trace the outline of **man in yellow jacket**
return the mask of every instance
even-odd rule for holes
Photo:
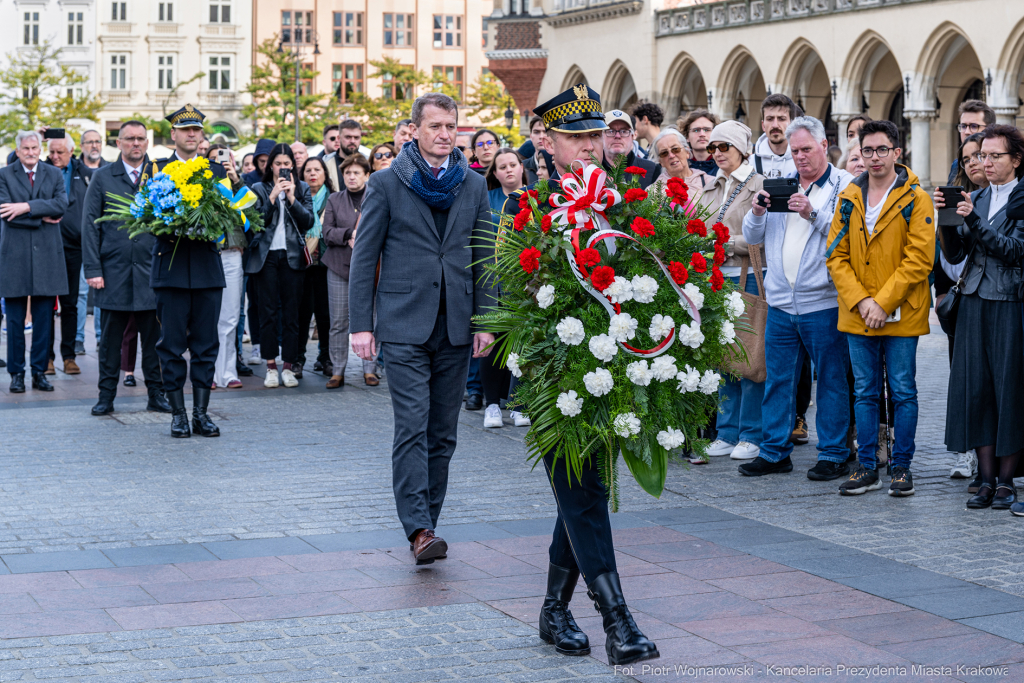
[[[880,488],[876,456],[879,419],[879,397],[883,384],[883,354],[895,409],[892,481],[888,493],[893,496],[908,496],[914,493],[910,465],[914,450],[919,407],[915,380],[917,337],[929,333],[929,277],[935,253],[935,232],[932,201],[908,166],[897,163],[901,155],[898,130],[889,120],[866,123],[859,132],[861,151],[868,169],[842,192],[828,238],[827,265],[839,294],[839,330],[847,334],[854,377],[855,409],[860,467],[840,487],[840,495],[856,495]]]

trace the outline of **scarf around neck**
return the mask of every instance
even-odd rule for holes
[[[322,234],[321,214],[329,193],[326,184],[322,185],[313,198],[313,208],[314,226],[307,232],[306,236],[313,238],[320,238]]]
[[[449,209],[458,196],[466,176],[468,165],[465,155],[458,148],[454,148],[449,158],[448,168],[440,178],[434,178],[431,168],[421,154],[416,140],[405,143],[400,154],[395,158],[390,167],[404,184],[432,209],[445,210]]]

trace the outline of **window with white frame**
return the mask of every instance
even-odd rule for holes
[[[209,57],[208,64],[208,80],[209,90],[214,91],[227,91],[231,90],[231,56],[216,55]]]
[[[450,48],[462,48],[462,15],[433,15],[433,46],[435,49]]]
[[[158,22],[173,22],[173,2],[158,2]]]
[[[84,27],[83,12],[68,12],[68,45],[83,45],[83,37]]]
[[[24,11],[23,38],[23,45],[39,45],[39,25],[40,13],[37,11]]]
[[[122,22],[127,21],[127,2],[121,1],[114,1],[112,4],[112,9],[111,22]]]
[[[157,90],[171,90],[174,86],[174,55],[168,54],[166,55],[157,55]]]
[[[210,23],[223,23],[227,24],[231,23],[231,0],[210,0]]]
[[[110,75],[109,90],[127,90],[129,83],[127,71],[128,71],[128,55],[123,53],[111,54],[110,61]]]

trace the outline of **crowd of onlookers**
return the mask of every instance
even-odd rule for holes
[[[792,471],[791,448],[808,441],[807,413],[815,378],[818,462],[806,475],[820,481],[844,479],[839,493],[853,495],[880,488],[879,465],[891,472],[890,495],[905,496],[915,492],[910,471],[917,423],[916,350],[918,337],[929,332],[929,313],[958,280],[959,334],[949,336],[950,375],[946,444],[956,455],[950,476],[971,479],[969,507],[1011,508],[1019,514],[1013,483],[1024,439],[1011,414],[1024,403],[1021,302],[1024,291],[1024,194],[1014,190],[1024,170],[1024,142],[1016,128],[996,125],[993,109],[972,99],[959,106],[960,147],[946,185],[962,187],[963,194],[928,193],[904,161],[899,132],[892,123],[858,115],[848,122],[843,144],[830,144],[823,125],[784,95],[771,94],[761,103],[759,139],[740,121],[722,121],[706,109],[693,110],[668,126],[658,105],[642,102],[629,111],[606,112],[602,163],[643,167],[642,188],[664,188],[672,177],[689,187],[688,211],[700,206],[711,223],[723,222],[731,234],[721,271],[747,296],[767,301],[762,372],[727,378],[721,388],[721,411],[707,432],[706,456],[691,455],[694,464],[725,455],[739,461],[742,475],[759,476]],[[309,336],[319,340],[312,370],[327,376],[327,389],[343,387],[349,355],[348,276],[367,179],[390,165],[414,135],[410,119],[399,122],[390,141],[365,148],[360,123],[350,119],[323,129],[323,151],[311,157],[305,144],[259,139],[253,152],[238,158],[228,146],[201,141],[195,151],[177,146],[180,159],[196,153],[225,166],[234,185],[251,189],[271,237],[223,249],[227,286],[219,329],[221,349],[213,388],[238,388],[252,365],[267,364],[265,387],[297,386],[304,373]],[[471,169],[485,177],[496,227],[509,195],[557,174],[543,120],[529,120],[529,139],[519,147],[503,146],[503,135],[486,127],[456,137]],[[80,283],[59,297],[63,372],[79,373],[74,356],[84,353],[86,295],[80,243],[81,225],[68,210],[61,227],[68,279]],[[484,427],[502,427],[501,406],[515,388],[515,379],[493,356],[472,360],[465,398],[467,410],[484,410]],[[78,182],[103,165],[100,134],[86,130],[77,158],[71,137],[47,140],[48,163],[62,174],[71,204],[82,199]],[[133,385],[138,329],[130,324],[120,345],[124,384]],[[9,333],[9,370],[24,372],[24,341]],[[387,358],[361,361],[364,383],[377,386]],[[13,290],[5,306],[27,320],[30,307]],[[46,325],[46,373],[55,373],[52,326]],[[17,141],[42,152],[42,142],[27,134]],[[531,424],[525,410],[511,412],[515,425]],[[0,217],[11,220],[9,204],[2,203]],[[98,337],[102,310],[94,308]],[[31,308],[34,320],[51,315]],[[936,225],[936,208],[947,220]]]

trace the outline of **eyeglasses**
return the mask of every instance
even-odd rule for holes
[[[390,159],[394,156],[389,150],[384,152],[378,152],[374,153],[374,158],[377,160],[386,159]]]
[[[877,154],[878,158],[886,158],[894,148],[883,146],[877,148],[863,147],[861,149],[862,156],[865,158],[869,158]]]
[[[667,150],[664,150],[658,153],[658,159],[664,159],[670,154],[677,156],[681,154],[683,150],[680,146],[675,146]]]
[[[1004,152],[1002,153],[980,153],[976,155],[977,159],[983,164],[990,160],[994,163],[998,162],[1001,158],[1008,155],[1008,152]]]
[[[713,128],[709,127],[695,128],[697,127],[691,127],[689,130],[690,133],[708,133],[712,132]]]
[[[613,129],[609,128],[609,129],[604,130],[604,135],[608,137],[629,137],[632,135],[633,131],[629,129]]]
[[[489,148],[496,145],[498,143],[494,140],[489,140],[485,141],[478,141],[475,143],[477,148]]]
[[[735,146],[730,143],[724,142],[708,145],[709,152],[718,151],[723,153],[727,153],[730,148]]]
[[[957,130],[960,132],[969,132],[973,134],[982,130],[986,127],[985,124],[979,124],[975,123],[967,124],[962,123],[957,125]]]
[[[335,136],[330,136],[325,138],[328,142],[333,142],[338,140],[338,135],[333,135]]]

